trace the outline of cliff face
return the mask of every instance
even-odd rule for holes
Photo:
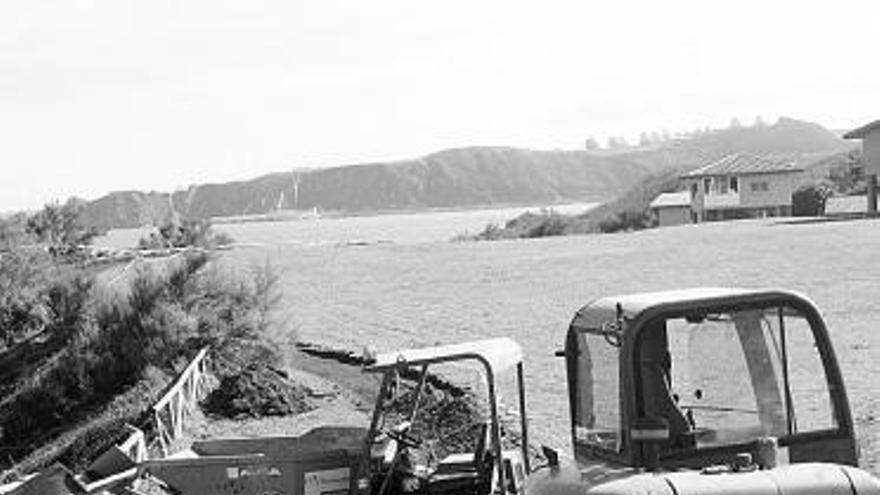
[[[477,206],[518,203],[545,203],[561,201],[603,201],[613,198],[648,175],[666,170],[694,168],[732,152],[795,155],[833,153],[846,149],[849,145],[819,125],[781,118],[776,125],[728,129],[670,141],[650,147],[607,151],[538,151],[499,147],[477,147],[448,150],[411,160],[354,165],[315,170],[269,174],[249,181],[198,185],[173,193],[114,192],[86,205],[84,216],[85,224],[109,228],[161,223],[174,213],[197,218],[258,214],[287,209],[318,209],[348,212],[366,212],[379,210]]]
[[[584,152],[543,152],[504,148],[466,148],[446,151],[429,155],[421,159],[391,164],[378,164],[343,167],[316,171],[302,177],[296,207],[362,211],[384,209],[446,207],[571,200],[600,200],[611,196],[625,185],[646,173],[644,166],[617,158],[600,157]]]
[[[174,211],[184,216],[200,218],[257,214],[287,209],[318,209],[348,212],[365,212],[381,210],[563,201],[600,201],[609,198],[646,174],[649,170],[645,165],[621,156],[599,156],[586,152],[548,152],[501,148],[469,148],[441,152],[418,159],[400,162],[357,165],[307,171],[269,174],[250,181],[198,185],[171,194],[130,191],[112,193],[86,205],[82,220],[86,225],[110,228],[132,227],[166,221]]]
[[[135,227],[148,224],[160,224],[171,218],[174,210],[172,207],[170,194],[156,192],[122,191],[112,193],[85,204],[81,218],[83,225],[97,227],[103,229],[126,227]]]

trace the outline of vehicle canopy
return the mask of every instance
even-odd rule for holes
[[[389,434],[389,428],[382,426],[383,400],[395,387],[396,378],[403,376],[415,377],[418,383],[411,406],[412,410],[407,414],[411,421],[416,418],[423,389],[430,370],[435,366],[452,363],[475,362],[481,367],[488,396],[486,402],[490,420],[484,427],[488,434],[488,443],[485,447],[496,465],[493,476],[496,493],[506,493],[510,487],[522,482],[523,473],[515,475],[512,469],[505,467],[504,463],[511,459],[511,453],[503,449],[498,393],[498,379],[504,373],[515,373],[518,402],[518,415],[520,419],[519,458],[525,473],[529,471],[527,424],[524,382],[523,353],[519,344],[510,338],[495,338],[470,342],[424,348],[399,350],[374,356],[364,368],[364,372],[385,374],[374,412],[365,448],[365,453],[378,437]],[[445,490],[438,485],[430,490],[439,493]],[[377,491],[381,494],[386,491],[382,487]],[[392,438],[398,434],[391,431]],[[438,481],[443,477],[438,474]]]
[[[368,372],[383,372],[402,365],[419,366],[455,361],[474,360],[481,362],[490,376],[494,376],[522,363],[523,355],[520,345],[512,339],[506,338],[494,338],[484,340],[425,348],[401,350],[380,354],[364,370]]]
[[[852,421],[839,368],[822,318],[810,300],[790,291],[766,289],[699,288],[606,297],[593,301],[577,311],[569,327],[566,344],[572,440],[578,462],[615,462],[636,467],[646,462],[647,453],[632,437],[639,420],[659,417],[668,427],[668,438],[660,454],[661,465],[699,467],[728,460],[755,447],[756,443],[770,438],[792,462],[823,461],[855,464],[856,458]]]

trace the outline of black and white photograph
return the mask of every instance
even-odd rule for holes
[[[830,2],[651,0],[1,0],[0,5],[0,495],[681,495],[880,494],[880,3],[864,0]]]

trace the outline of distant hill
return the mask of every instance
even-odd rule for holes
[[[309,210],[313,208],[344,212],[366,212],[401,209],[417,209],[574,201],[608,201],[645,178],[671,169],[688,170],[730,153],[739,151],[760,154],[820,157],[849,150],[852,145],[817,124],[782,118],[775,125],[725,129],[674,140],[650,147],[612,150],[540,151],[502,147],[474,147],[446,150],[415,159],[395,162],[382,162],[266,175],[249,181],[196,185],[173,194],[135,191],[115,192],[87,204],[83,216],[85,225],[103,228],[130,227],[163,222],[174,214],[198,218],[262,214],[282,210]]]
[[[853,147],[853,143],[843,140],[834,133],[818,124],[782,117],[773,125],[732,128],[717,132],[702,135],[691,140],[688,144],[691,147],[728,154],[736,152],[749,152],[753,154],[793,154],[824,153],[840,151]]]
[[[509,148],[476,147],[443,151],[417,159],[391,163],[377,163],[295,172],[269,174],[249,181],[198,185],[171,194],[128,191],[112,193],[86,205],[83,215],[83,224],[105,228],[130,227],[163,222],[174,213],[199,218],[262,214],[280,210],[309,210],[313,208],[343,212],[367,212],[383,210],[478,206],[523,203],[543,203],[569,201],[601,201],[609,199],[649,172],[643,163],[625,156],[602,156],[583,151],[537,151]]]
[[[103,229],[126,227],[135,227],[148,224],[160,223],[165,220],[171,218],[174,208],[169,194],[156,192],[122,191],[111,193],[91,202],[86,203],[82,212],[81,220],[85,226]]]

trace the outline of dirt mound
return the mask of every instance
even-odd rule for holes
[[[314,409],[310,399],[311,391],[306,387],[290,382],[285,372],[263,365],[253,364],[242,369],[238,373],[221,378],[219,386],[204,400],[203,409],[209,414],[233,419],[244,418],[258,418],[268,416],[279,416],[302,413]]]

